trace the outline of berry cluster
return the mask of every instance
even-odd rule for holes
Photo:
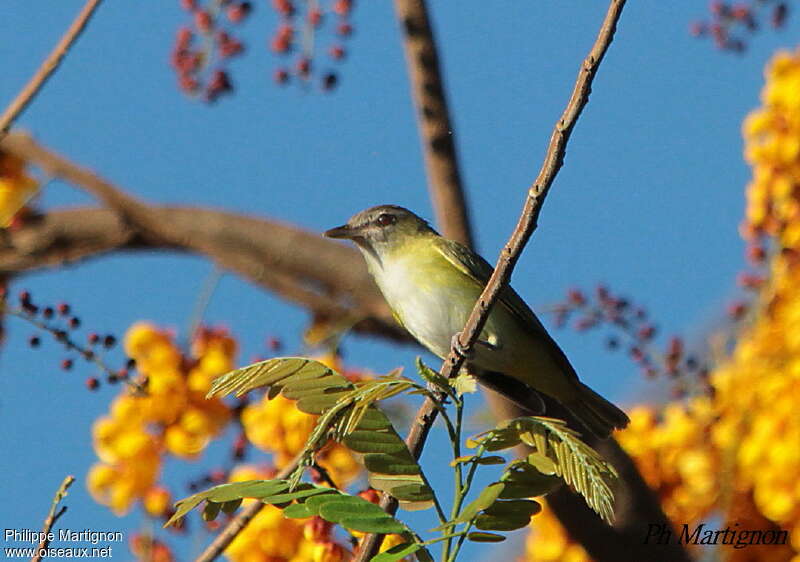
[[[328,20],[334,20],[333,33],[335,38],[327,48],[327,56],[335,62],[343,60],[346,54],[346,50],[342,42],[354,32],[350,19],[354,0],[335,0],[328,12],[324,11],[317,1],[304,2],[300,12],[293,0],[272,0],[272,7],[279,17],[279,24],[269,43],[270,48],[274,53],[284,56],[297,52],[293,65],[280,65],[275,71],[273,77],[278,84],[286,84],[293,75],[304,85],[317,75],[323,92],[332,90],[338,82],[338,74],[332,70],[325,70],[318,74],[315,71],[315,45],[319,40],[319,35]]]
[[[124,367],[116,369],[109,366],[104,359],[104,354],[115,347],[117,340],[113,334],[100,335],[96,332],[88,333],[85,344],[79,343],[76,332],[81,326],[81,319],[72,312],[72,307],[67,303],[60,303],[56,305],[39,305],[34,303],[30,292],[26,290],[18,294],[18,306],[12,306],[4,299],[1,312],[25,321],[37,328],[37,332],[28,337],[28,345],[32,348],[36,349],[42,346],[42,334],[48,334],[69,352],[70,356],[63,358],[60,363],[60,368],[66,372],[73,369],[77,357],[96,367],[108,383],[113,384],[123,381],[139,393],[144,393],[146,380],[134,380],[130,372],[136,368],[135,360],[127,358]],[[84,381],[89,390],[97,390],[100,386],[100,375],[91,375]]]
[[[629,356],[637,365],[648,379],[664,377],[674,380],[673,393],[677,398],[687,394],[692,379],[696,377],[703,383],[703,388],[708,390],[707,381],[708,368],[694,355],[687,352],[683,339],[677,336],[671,337],[663,350],[657,349],[654,342],[658,331],[657,326],[651,321],[645,308],[633,305],[628,299],[614,294],[606,286],[598,285],[593,292],[586,292],[576,288],[569,289],[565,299],[551,308],[557,327],[569,324],[578,332],[584,332],[595,328],[606,327],[610,333],[606,336],[606,347],[610,350],[626,349]]]
[[[783,27],[787,18],[789,9],[789,2],[780,0],[753,0],[730,3],[719,0],[713,0],[710,4],[710,17],[708,21],[695,21],[690,26],[690,34],[696,37],[711,37],[719,49],[731,52],[743,53],[747,46],[747,37],[758,29],[763,18],[767,17],[772,27],[776,29]]]
[[[192,15],[191,25],[179,27],[171,56],[171,63],[178,76],[179,87],[188,95],[197,96],[207,102],[214,102],[222,95],[232,92],[233,88],[227,68],[229,60],[241,54],[244,50],[244,44],[233,35],[233,29],[247,17],[253,8],[249,1],[230,0],[180,0],[181,7]]]

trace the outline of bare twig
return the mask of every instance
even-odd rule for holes
[[[235,517],[234,517],[201,554],[195,560],[195,562],[209,562],[219,557],[235,538],[266,505],[259,501],[255,501],[246,507]],[[288,477],[297,468],[302,457],[302,454],[297,456],[285,467],[278,472],[274,477],[276,479],[283,479]]]
[[[514,267],[525,245],[536,228],[541,207],[552,183],[563,163],[567,143],[572,130],[588,100],[593,79],[611,42],[626,0],[612,0],[595,43],[581,66],[575,86],[566,108],[553,131],[544,161],[537,177],[530,189],[520,218],[509,240],[502,250],[494,271],[470,315],[460,337],[460,342],[467,351],[474,345],[502,288],[508,283]],[[433,399],[427,399],[419,410],[407,442],[413,454],[418,457],[437,412]],[[364,562],[373,557],[383,535],[370,534],[363,539],[355,562]],[[449,378],[457,374],[465,358],[454,349],[443,363],[441,374]],[[397,509],[396,503],[384,497],[382,503],[392,515]]]
[[[446,236],[471,247],[473,243],[468,217],[466,199],[462,187],[451,120],[449,115],[435,39],[424,0],[395,0],[395,10],[404,32],[404,48],[420,132],[428,182],[438,225]]]
[[[52,51],[44,61],[31,79],[17,96],[9,105],[0,118],[0,141],[4,137],[15,120],[30,103],[60,64],[62,60],[81,33],[94,13],[96,9],[102,0],[88,0],[71,25]]]
[[[42,559],[42,554],[47,548],[50,542],[49,537],[53,527],[57,521],[66,511],[68,507],[62,506],[59,510],[58,507],[61,501],[67,494],[67,490],[75,480],[74,476],[68,475],[62,482],[55,495],[48,513],[45,519],[41,534],[41,539],[30,562],[37,562]]]

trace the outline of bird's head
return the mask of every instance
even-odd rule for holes
[[[377,257],[401,248],[406,244],[436,233],[426,221],[407,209],[393,205],[382,205],[369,208],[354,215],[344,225],[328,230],[323,234],[327,237],[353,240],[363,250]]]

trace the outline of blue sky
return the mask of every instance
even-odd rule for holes
[[[356,28],[338,90],[331,95],[275,87],[269,78],[277,63],[264,47],[276,23],[263,2],[241,30],[249,51],[231,66],[237,94],[210,107],[187,100],[177,90],[168,58],[175,29],[187,19],[175,2],[107,2],[53,79],[18,122],[46,145],[91,168],[147,201],[215,206],[286,220],[317,231],[339,224],[357,210],[379,203],[401,203],[432,219],[398,31],[389,2],[360,2],[352,18]],[[547,201],[538,229],[514,273],[513,285],[535,308],[559,300],[568,286],[604,283],[647,306],[665,333],[698,334],[722,314],[726,302],[736,293],[734,275],[743,267],[742,244],[737,233],[749,171],[742,158],[741,120],[758,102],[764,64],[778,47],[793,46],[797,26],[757,34],[744,57],[725,54],[686,33],[689,22],[706,14],[706,2],[629,3],[615,41],[598,75],[590,102],[573,135],[564,166]],[[499,3],[431,1],[459,152],[480,251],[493,262],[519,215],[526,189],[538,170],[553,124],[565,105],[580,63],[596,36],[606,3],[521,2]],[[49,340],[37,352],[26,348],[29,326],[10,320],[8,341],[0,354],[0,471],[0,525],[38,528],[56,487],[67,472],[77,476],[64,526],[134,530],[140,523],[137,514],[119,520],[88,497],[83,477],[95,458],[89,440],[91,422],[105,411],[115,389],[89,394],[82,385],[86,367],[66,375],[57,368],[63,353]],[[185,326],[211,265],[196,257],[139,254],[108,257],[65,270],[38,273],[15,282],[14,290],[30,289],[38,301],[71,301],[88,328],[120,334],[135,320],[146,319],[181,330]],[[58,39],[83,3],[75,0],[48,3],[6,0],[0,31],[1,104],[10,101]],[[227,275],[211,300],[207,321],[228,326],[241,341],[243,361],[260,351],[265,335],[278,335],[296,350],[306,313]],[[555,334],[586,382],[621,403],[658,398],[657,388],[642,384],[634,366],[623,356],[606,354],[599,338],[564,331]],[[395,349],[375,341],[347,339],[347,361],[379,371],[413,363],[414,348]],[[68,185],[53,182],[42,197],[44,206],[85,204],[90,198]],[[214,450],[199,464],[169,463],[167,480],[177,485],[214,463]],[[424,458],[429,467],[446,461],[431,451]]]

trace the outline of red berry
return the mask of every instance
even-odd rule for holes
[[[93,391],[99,388],[100,383],[98,379],[95,377],[88,377],[85,382],[86,386],[89,390]]]
[[[690,35],[695,37],[699,37],[705,34],[707,30],[705,23],[701,22],[694,22],[690,24],[689,31]]]
[[[196,28],[202,32],[207,32],[211,29],[213,25],[213,21],[211,16],[209,12],[204,10],[200,10],[195,13],[194,20]]]
[[[332,72],[327,72],[322,79],[322,89],[325,91],[329,91],[335,88],[338,82],[338,77],[336,73]]]
[[[66,371],[68,371],[72,369],[73,365],[73,360],[71,359],[63,359],[61,363],[61,368]]]
[[[352,25],[346,22],[341,22],[337,27],[337,33],[341,36],[348,36],[353,33],[353,29]]]
[[[301,57],[298,61],[296,67],[299,74],[305,77],[307,77],[310,72],[311,68],[311,60],[307,57]]]
[[[282,15],[286,16],[290,16],[294,14],[295,10],[293,3],[289,0],[273,0],[273,6],[276,11]]]
[[[194,11],[196,8],[196,0],[180,0],[180,4],[183,9],[187,11]]]
[[[344,58],[345,54],[345,49],[339,45],[335,45],[329,48],[329,55],[334,59],[339,60]]]
[[[341,16],[345,16],[351,11],[352,7],[352,0],[336,0],[333,5],[332,10],[336,14]]]
[[[65,316],[69,314],[71,309],[70,305],[66,303],[59,303],[57,306],[57,310],[60,315]]]
[[[289,74],[287,70],[283,68],[280,68],[274,71],[273,78],[277,84],[285,84],[289,78]]]
[[[233,23],[239,23],[248,16],[252,8],[251,2],[240,2],[242,3],[235,4],[228,7],[226,14],[229,20]]]
[[[376,504],[380,502],[380,496],[376,489],[371,488],[362,491],[358,493],[358,496],[370,502]]]
[[[323,16],[322,11],[318,9],[315,9],[308,12],[308,21],[312,26],[316,27],[320,25]]]
[[[578,289],[573,288],[569,290],[567,295],[568,301],[572,304],[580,306],[586,303],[586,299],[583,293]]]
[[[87,337],[89,344],[93,345],[98,343],[100,339],[100,336],[96,333],[92,332]]]

